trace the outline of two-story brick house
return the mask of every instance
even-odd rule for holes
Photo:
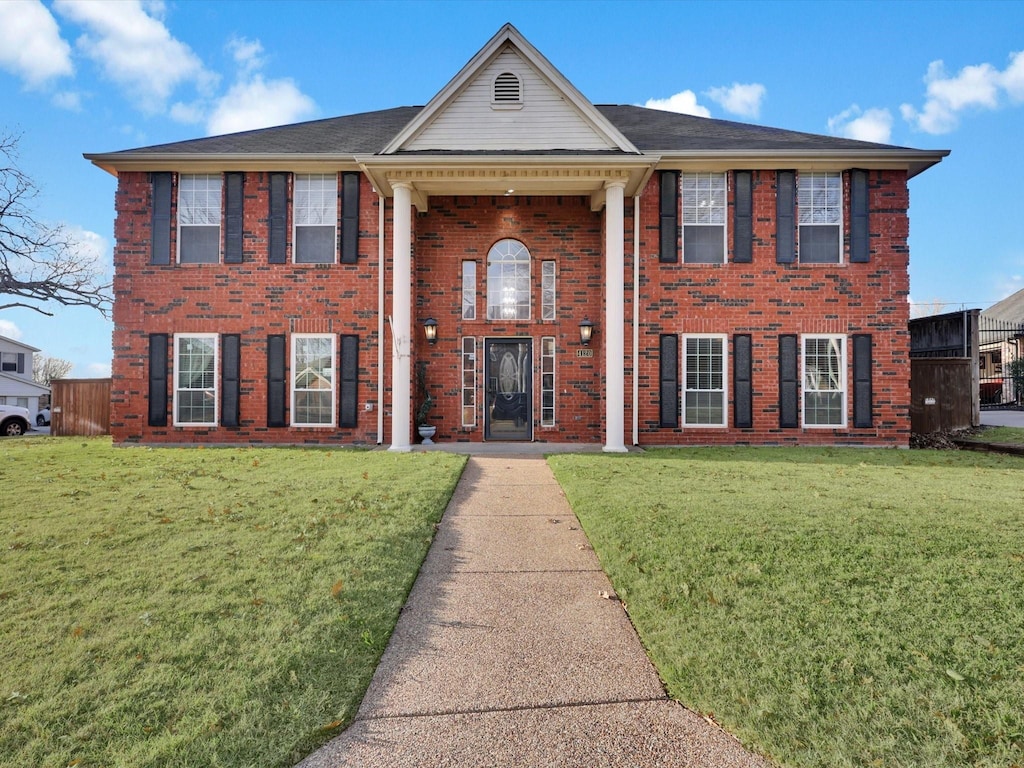
[[[424,388],[434,399],[430,420],[443,441],[523,440],[594,443],[619,452],[629,444],[848,444],[906,446],[908,439],[908,180],[949,154],[861,142],[620,105],[594,106],[510,25],[505,25],[425,107],[407,107],[85,157],[117,176],[112,431],[118,442],[381,443],[408,450]]]

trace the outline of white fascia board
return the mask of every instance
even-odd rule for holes
[[[763,170],[798,168],[817,170],[839,171],[854,167],[873,169],[907,170],[909,179],[937,164],[950,154],[950,150],[907,150],[903,149],[885,150],[855,151],[829,150],[697,150],[687,151],[667,150],[660,153],[659,169],[724,171],[736,169]]]

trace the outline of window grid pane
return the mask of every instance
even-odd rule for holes
[[[214,335],[198,336],[177,336],[175,343],[175,424],[216,425],[216,382],[217,374],[216,355],[217,341]]]
[[[179,176],[177,217],[179,229],[178,244],[178,258],[180,263],[218,263],[220,258],[221,184],[221,176],[216,174],[183,174]]]
[[[467,427],[472,427],[476,425],[476,368],[475,337],[464,337],[462,341],[462,426]]]
[[[684,425],[724,426],[726,406],[725,394],[725,338],[720,336],[686,336],[685,340],[684,371]]]
[[[556,319],[556,273],[554,261],[542,261],[542,321],[550,321]]]
[[[798,209],[800,262],[808,263],[839,263],[841,259],[842,237],[842,178],[840,173],[824,172],[800,172],[798,179],[797,201]]]
[[[334,421],[334,336],[306,336],[294,335],[292,341],[292,425],[332,425]]]
[[[295,263],[333,263],[335,258],[337,213],[337,177],[333,174],[297,174],[295,178],[293,211],[295,231],[294,243]]]
[[[845,422],[845,404],[846,386],[844,364],[844,336],[827,337],[804,337],[803,352],[804,424],[808,426],[843,426]]]
[[[476,320],[476,261],[462,261],[462,319]]]
[[[541,342],[541,426],[555,426],[555,337],[542,337]]]
[[[488,256],[488,320],[530,320],[530,255],[524,245],[516,240],[507,239],[498,242],[490,250]]]
[[[727,212],[727,176],[723,173],[682,173],[681,178],[681,203],[683,230],[683,261],[689,263],[723,263],[725,259],[725,244]]]

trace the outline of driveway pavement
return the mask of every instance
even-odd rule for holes
[[[988,426],[1001,426],[1024,427],[1024,411],[1018,410],[981,410],[981,424]]]
[[[450,766],[492,768],[565,767],[764,768],[769,763],[743,749],[730,735],[667,698],[661,682],[543,457],[473,456],[465,470],[354,723],[337,738],[299,764],[300,768]]]

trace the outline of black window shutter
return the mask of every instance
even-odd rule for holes
[[[660,176],[660,238],[659,259],[660,263],[678,263],[678,223],[679,201],[679,171],[661,171]]]
[[[16,364],[16,372],[20,374],[25,374],[25,353],[17,353]]]
[[[752,263],[753,229],[752,204],[752,171],[736,171],[734,175],[735,198],[734,203],[734,243],[733,262],[738,263]]]
[[[152,185],[151,263],[155,265],[170,265],[170,232],[172,185],[172,174],[168,172],[151,173]]]
[[[749,428],[753,426],[752,419],[752,338],[750,334],[738,334],[733,336],[733,357],[734,427],[739,428]]]
[[[267,393],[268,413],[268,427],[280,427],[287,426],[286,417],[286,399],[287,395],[286,378],[286,339],[284,335],[269,335],[267,341],[267,371],[268,389]]]
[[[795,238],[795,170],[777,171],[776,194],[776,257],[777,263],[794,263],[796,249]]]
[[[355,335],[341,335],[340,366],[340,404],[339,427],[357,427],[358,399],[358,343],[359,337]]]
[[[342,174],[342,212],[341,235],[341,263],[350,264],[356,263],[358,258],[359,223],[359,188],[361,174],[356,172],[347,172]]]
[[[167,380],[168,334],[149,334],[149,343],[148,426],[163,427],[167,425],[167,409],[168,401]]]
[[[221,338],[222,366],[221,425],[227,427],[238,427],[240,423],[240,336],[236,334],[225,334]]]
[[[286,244],[287,240],[287,173],[270,173],[269,216],[269,253],[268,262],[274,264],[286,264],[287,256]]]
[[[244,174],[240,172],[230,172],[225,174],[225,192],[224,263],[243,263],[243,198]]]
[[[855,428],[869,428],[873,426],[872,366],[872,336],[868,334],[853,334],[853,419]]]
[[[661,334],[660,339],[660,381],[659,404],[660,408],[659,427],[679,427],[679,373],[680,367],[678,353],[679,340],[676,334]]]
[[[850,174],[851,215],[850,244],[850,262],[855,263],[866,263],[870,261],[869,226],[868,180],[868,171],[855,169]]]
[[[799,426],[799,405],[797,339],[796,335],[779,335],[779,404],[780,428],[795,428]]]

